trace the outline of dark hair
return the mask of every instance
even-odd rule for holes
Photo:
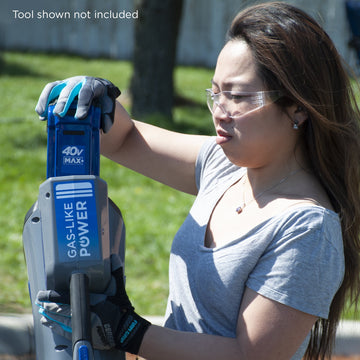
[[[345,274],[343,282],[332,302],[328,319],[318,319],[312,330],[310,342],[304,359],[322,359],[331,354],[336,328],[347,299],[356,304],[360,289],[360,167],[360,113],[350,81],[341,59],[331,39],[315,20],[300,9],[282,2],[271,2],[250,7],[239,13],[233,21],[228,33],[228,40],[245,40],[251,49],[257,65],[258,74],[263,81],[266,89],[281,90],[286,96],[277,104],[285,108],[294,103],[302,106],[307,112],[309,116],[302,131],[308,157],[313,171],[327,192],[335,211],[340,214],[345,258]]]

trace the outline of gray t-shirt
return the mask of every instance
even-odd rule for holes
[[[240,306],[245,286],[266,297],[307,313],[323,318],[327,318],[331,302],[342,281],[344,272],[344,260],[341,227],[338,215],[334,212],[319,206],[305,204],[293,207],[266,220],[246,234],[223,246],[215,248],[208,248],[204,246],[206,227],[214,207],[225,191],[242,176],[245,170],[234,165],[228,159],[212,137],[201,149],[196,163],[196,178],[198,189],[198,195],[186,219],[174,238],[170,256],[169,275],[169,294],[165,326],[173,329],[231,337],[236,337],[236,326]],[[308,337],[292,359],[301,359],[307,347]]]

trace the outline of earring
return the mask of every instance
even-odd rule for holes
[[[298,130],[299,128],[298,124],[299,126],[299,124],[298,120],[294,120],[293,128],[294,130]]]

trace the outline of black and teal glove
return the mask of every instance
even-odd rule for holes
[[[121,93],[119,89],[109,81],[104,79],[85,76],[76,76],[67,79],[48,83],[44,88],[40,96],[35,110],[39,115],[41,120],[47,119],[47,113],[49,104],[57,100],[54,110],[55,114],[61,117],[65,116],[72,102],[77,96],[77,109],[75,114],[75,118],[80,119],[84,119],[87,115],[90,106],[94,104],[101,107],[101,127],[105,133],[111,128],[114,120],[115,100]]]
[[[136,314],[126,293],[123,280],[123,272],[122,267],[112,272],[116,282],[116,294],[113,296],[108,296],[105,300],[91,307],[91,326],[92,344],[95,349],[102,350],[109,350],[114,348],[137,355],[144,336],[151,323]],[[37,296],[36,302],[40,308],[40,312],[43,316],[41,321],[43,325],[49,327],[55,332],[71,340],[71,313],[69,303],[69,294],[61,294],[51,291],[40,291]]]

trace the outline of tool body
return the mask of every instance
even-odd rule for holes
[[[125,228],[120,210],[108,197],[106,182],[99,177],[100,163],[99,138],[101,109],[92,105],[86,118],[79,120],[74,117],[76,106],[76,100],[64,117],[58,117],[53,113],[54,105],[49,105],[48,116],[47,179],[40,185],[38,198],[25,217],[23,233],[23,241],[29,281],[29,290],[32,306],[37,360],[50,359],[58,360],[73,359],[89,360],[96,359],[125,359],[124,353],[117,351],[94,351],[91,344],[90,319],[90,292],[101,298],[111,282],[111,271],[110,256],[115,253],[124,263],[125,247]],[[39,290],[70,291],[70,300],[72,316],[72,342],[55,333],[49,328],[42,325],[40,321],[39,307],[34,303]]]

